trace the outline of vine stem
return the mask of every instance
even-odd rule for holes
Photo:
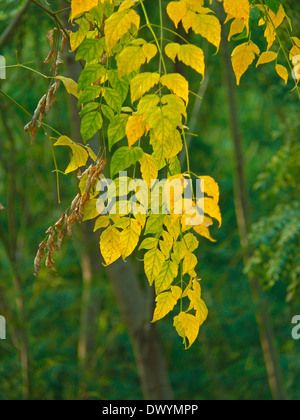
[[[162,66],[162,62],[163,56],[162,58],[163,42],[164,33],[163,24],[163,17],[162,4],[162,0],[159,0],[159,4],[160,22],[160,52],[159,69],[159,73],[161,74]]]
[[[61,203],[60,194],[59,175],[59,171],[55,154],[52,142],[51,143],[51,138],[46,129],[46,128],[51,130],[59,136],[63,135],[50,126],[44,123],[43,122],[42,126],[47,137],[49,141],[53,158],[55,168],[56,176],[57,187],[58,201],[59,205]],[[32,115],[12,98],[6,93],[0,89],[0,94],[1,94],[5,97],[29,117],[32,119]]]
[[[167,70],[165,62],[163,56],[161,46],[155,33],[150,22],[144,3],[144,0],[140,0],[140,2],[146,21],[146,25],[149,29],[151,32],[153,36],[160,54],[162,65],[164,69],[164,72],[167,73]]]

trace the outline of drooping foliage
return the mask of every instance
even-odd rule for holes
[[[191,93],[188,80],[183,74],[168,70],[176,60],[193,69],[200,78],[204,78],[207,59],[203,49],[180,36],[180,41],[170,43],[164,32],[174,33],[181,24],[186,33],[190,31],[208,41],[218,52],[221,44],[222,26],[214,11],[216,2],[197,0],[172,1],[167,4],[166,13],[174,24],[174,31],[164,28],[162,2],[157,3],[162,21],[158,29],[151,23],[147,11],[146,2],[134,0],[117,1],[113,0],[83,1],[72,0],[71,20],[79,26],[72,34],[63,29],[56,30],[55,35],[61,38],[58,46],[53,40],[53,31],[48,34],[51,49],[47,62],[54,63],[54,83],[42,99],[32,120],[27,127],[33,138],[36,134],[37,120],[41,126],[49,109],[53,106],[60,81],[64,84],[68,92],[77,98],[81,121],[81,134],[84,144],[79,144],[64,136],[55,139],[55,146],[68,146],[74,155],[64,174],[86,167],[86,171],[78,173],[79,192],[69,208],[54,226],[46,230],[47,237],[40,245],[35,263],[36,275],[46,254],[46,266],[54,271],[53,253],[58,250],[65,235],[72,236],[72,227],[76,223],[95,219],[95,232],[101,229],[100,250],[106,266],[121,258],[126,260],[137,248],[144,251],[144,270],[150,285],[155,285],[156,301],[153,322],[160,320],[178,306],[177,315],[174,319],[174,326],[188,348],[193,344],[208,313],[207,308],[201,297],[201,289],[196,268],[198,262],[195,252],[203,238],[214,241],[208,228],[216,221],[221,226],[222,221],[219,205],[219,187],[215,180],[204,174],[195,175],[190,168],[186,138],[189,128],[188,106]],[[297,76],[300,42],[298,38],[290,36],[292,47],[288,53],[278,34],[278,28],[284,24],[289,34],[291,30],[290,20],[278,0],[262,2],[224,0],[225,24],[230,21],[230,39],[243,41],[232,52],[232,64],[238,85],[250,65],[257,59],[257,66],[274,62],[277,73],[287,83],[289,69],[295,78],[295,89],[299,95]],[[103,172],[109,168],[110,176],[117,186],[117,197],[113,211],[99,216],[97,182],[105,179]],[[82,72],[77,82],[60,75],[60,55],[69,36],[71,49],[82,66]],[[160,208],[160,214],[153,214],[146,197],[156,194],[158,198],[165,192],[159,183],[151,183],[160,176],[175,183],[176,187],[166,209]],[[191,199],[181,200],[189,180],[201,180],[202,198],[196,197],[194,186]],[[253,40],[260,27],[264,28],[265,50],[261,55],[260,49]],[[87,144],[95,135],[99,135],[100,147],[97,156]],[[187,153],[187,172],[182,171],[179,156],[184,148]],[[137,192],[134,187],[139,172],[146,185]],[[124,187],[137,193],[124,200],[120,189]],[[148,29],[153,38],[150,42],[142,37],[143,29]],[[190,223],[200,210],[203,216],[198,223]],[[276,52],[271,50],[277,37],[280,48]],[[108,189],[106,204],[110,203],[113,192]],[[124,171],[129,172],[125,178],[118,174]],[[181,205],[183,212],[176,211]]]

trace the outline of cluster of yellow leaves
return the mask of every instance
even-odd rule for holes
[[[257,54],[259,57],[255,67],[276,61],[275,69],[278,74],[287,84],[289,75],[286,67],[278,63],[278,52],[270,51],[277,37],[277,31],[286,18],[289,23],[291,23],[281,4],[276,14],[269,8],[260,4],[252,5],[264,16],[259,21],[258,26],[265,26],[264,34],[267,44],[267,51],[260,53],[260,49],[250,40],[236,47],[232,54],[232,62],[238,85],[240,84],[241,77],[255,60]],[[224,0],[224,4],[225,10],[228,14],[226,21],[234,19],[231,25],[229,36],[229,41],[234,35],[241,34],[246,28],[249,33],[249,16],[250,6],[247,0],[241,5],[240,14],[236,9],[234,13],[234,1],[229,2],[230,6],[228,4],[226,9],[226,0]],[[297,45],[298,39],[292,36],[294,44],[289,57],[295,66],[297,59],[293,58],[299,56],[300,50]],[[229,6],[232,7],[230,12]]]

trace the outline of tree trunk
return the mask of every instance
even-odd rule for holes
[[[234,74],[232,68],[229,49],[227,39],[227,34],[223,26],[222,47],[222,54],[225,76],[225,86],[227,91],[229,108],[229,119],[231,127],[233,144],[234,158],[235,203],[237,221],[239,230],[240,240],[243,252],[245,266],[250,258],[248,235],[250,222],[249,212],[249,202],[248,191],[246,186],[245,175],[244,156],[242,146],[242,138],[236,103]],[[276,347],[274,334],[266,302],[264,301],[262,288],[259,279],[250,275],[249,280],[252,297],[255,307],[255,313],[259,331],[261,344],[265,361],[269,384],[271,389],[272,395],[275,400],[285,400],[284,388],[278,354]]]
[[[150,400],[171,400],[173,397],[172,390],[169,382],[166,365],[162,348],[155,324],[151,324],[151,317],[153,313],[153,289],[149,290],[148,302],[138,283],[137,276],[131,264],[119,260],[114,264],[107,268],[115,293],[119,305],[130,334],[137,363],[138,371],[145,399]]]

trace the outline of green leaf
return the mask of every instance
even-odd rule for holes
[[[155,281],[155,285],[156,293],[157,295],[169,289],[175,278],[177,277],[178,273],[178,265],[174,262],[170,260],[164,262],[162,269],[158,276],[156,277]]]
[[[108,137],[109,151],[111,151],[113,145],[124,138],[126,135],[126,126],[129,116],[125,114],[121,114],[114,117],[111,121],[108,128]]]
[[[93,64],[91,65],[87,65],[83,71],[81,73],[80,78],[79,76],[78,87],[79,91],[89,86],[93,83],[97,81],[106,74],[106,70],[102,65],[98,64]]]
[[[104,98],[108,106],[109,105],[115,112],[120,113],[121,111],[122,105],[123,103],[122,98],[119,93],[115,90],[110,88],[107,88],[105,89]]]
[[[88,86],[88,87],[84,89],[81,93],[79,97],[78,106],[80,106],[84,104],[85,103],[92,101],[100,96],[100,95],[102,88],[99,86]]]
[[[278,12],[281,4],[278,0],[266,0],[265,2],[268,7],[277,15]]]
[[[129,83],[127,79],[123,77],[124,78],[120,78],[117,70],[109,70],[108,75],[108,79],[112,87],[118,92],[121,97],[122,101],[122,103],[124,102],[128,94],[129,88]]]
[[[89,38],[84,40],[80,46],[76,55],[76,59],[77,61],[81,60],[85,60],[88,64],[94,61],[99,59],[102,55],[104,50],[104,43],[103,39],[91,39]]]
[[[142,149],[138,147],[133,147],[129,149],[129,147],[122,147],[115,152],[111,160],[111,169],[110,167],[111,175],[112,180],[114,176],[119,172],[129,168],[131,166],[137,163],[139,159],[143,156],[143,152],[144,153]]]
[[[82,116],[90,112],[95,110],[99,107],[99,103],[95,102],[91,102],[89,103],[83,107],[80,113],[80,116]]]
[[[85,115],[84,116],[81,122],[81,135],[84,141],[86,142],[90,139],[95,135],[97,131],[101,129],[103,124],[103,120],[100,113],[98,112],[92,112]]]

